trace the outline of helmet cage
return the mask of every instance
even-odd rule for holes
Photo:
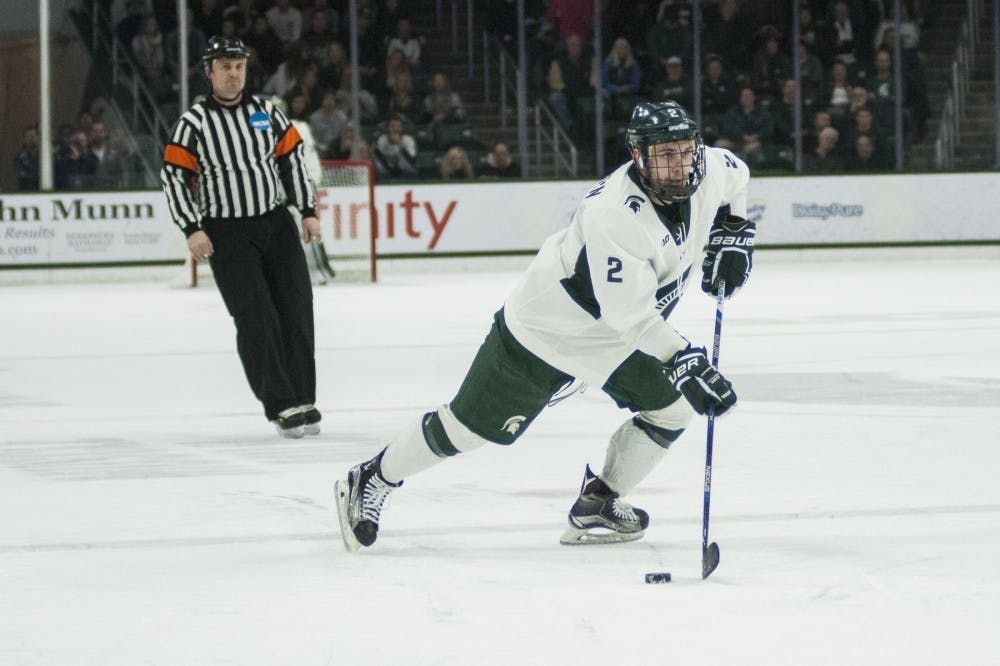
[[[650,194],[667,203],[684,201],[691,197],[700,185],[705,175],[705,144],[697,126],[680,106],[673,102],[640,104],[636,109],[626,135],[628,146],[639,174],[642,185]],[[655,169],[666,173],[655,173],[649,159],[651,150],[658,144],[693,141],[695,146],[690,161],[681,165],[687,169],[687,182],[681,185],[671,184],[667,168]]]

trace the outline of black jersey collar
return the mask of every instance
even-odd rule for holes
[[[647,195],[661,223],[676,236],[679,230],[683,230],[683,237],[689,232],[691,207],[689,199],[671,204],[657,204],[642,185],[637,166],[633,163],[627,171],[628,176],[637,187]]]
[[[239,101],[230,105],[226,105],[219,102],[210,92],[205,98],[205,105],[209,108],[215,110],[221,110],[226,109],[234,111],[248,104],[250,95],[244,89]]]

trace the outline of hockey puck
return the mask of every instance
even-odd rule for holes
[[[667,572],[653,572],[645,574],[645,583],[650,584],[654,584],[667,583],[671,582],[671,574]]]

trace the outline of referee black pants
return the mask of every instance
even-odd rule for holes
[[[271,420],[288,407],[315,403],[314,327],[311,283],[296,224],[285,207],[280,207],[262,216],[232,219],[205,219],[202,225],[214,245],[210,262],[216,283],[236,327],[238,352],[248,381],[255,395],[263,404],[266,417]]]

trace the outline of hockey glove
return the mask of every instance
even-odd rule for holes
[[[714,415],[719,416],[736,404],[737,397],[730,384],[708,360],[705,348],[690,347],[677,353],[665,366],[664,371],[673,385],[688,401],[697,413],[704,414],[710,409],[714,408]]]
[[[713,295],[717,292],[720,279],[725,280],[725,297],[729,298],[745,284],[752,268],[752,259],[756,230],[755,223],[738,217],[729,216],[713,224],[709,236],[706,255],[702,265],[703,274],[702,281],[702,290]]]

